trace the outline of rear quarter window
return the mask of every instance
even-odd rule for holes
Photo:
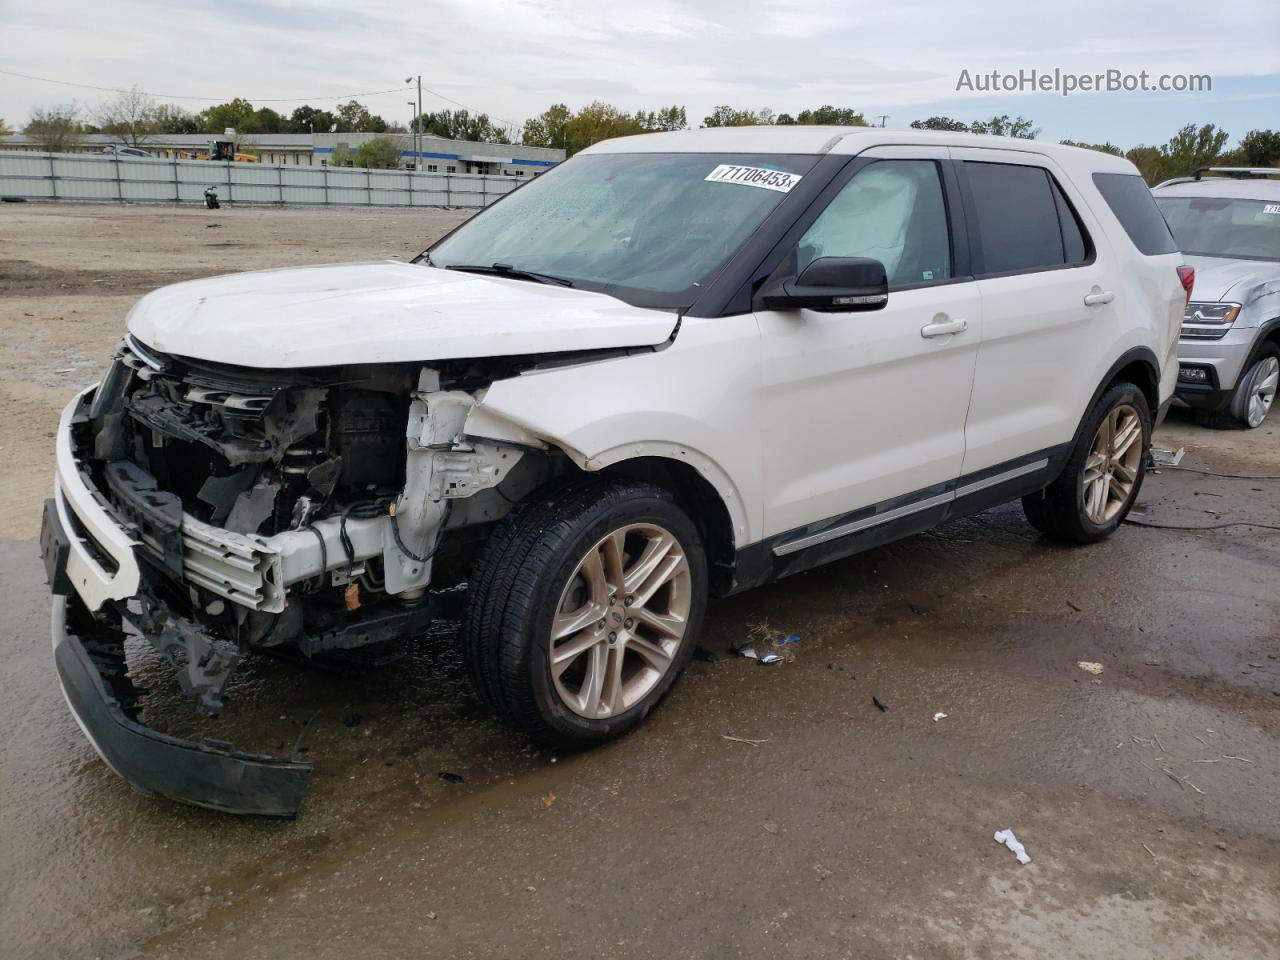
[[[1143,255],[1153,256],[1177,252],[1178,248],[1168,226],[1143,178],[1135,174],[1093,173],[1092,180],[1131,240]]]

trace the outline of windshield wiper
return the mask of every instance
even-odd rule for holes
[[[474,265],[454,264],[446,265],[444,269],[482,274],[503,276],[518,279],[524,279],[542,283],[573,287],[573,281],[561,277],[529,270],[519,269],[508,263],[502,262],[497,262],[490,265]]]

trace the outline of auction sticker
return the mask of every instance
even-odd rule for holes
[[[802,175],[788,172],[758,167],[727,164],[721,164],[705,177],[705,181],[746,185],[787,193],[802,179]]]

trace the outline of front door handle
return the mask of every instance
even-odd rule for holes
[[[932,338],[961,333],[967,329],[967,321],[963,319],[955,319],[947,321],[929,323],[922,327],[920,333],[923,338]]]
[[[1100,291],[1085,295],[1083,300],[1084,304],[1089,306],[1102,305],[1109,303],[1114,299],[1114,293],[1109,291],[1104,292]]]

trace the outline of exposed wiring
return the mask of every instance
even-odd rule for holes
[[[319,542],[321,557],[321,572],[317,578],[313,583],[312,590],[323,588],[328,572],[328,562],[327,545],[323,535],[319,529],[313,524],[308,524],[304,529],[308,530],[314,534]]]
[[[430,561],[438,550],[441,544],[446,521],[452,504],[446,505],[446,510],[440,521],[436,538],[429,552],[424,556],[417,555],[407,547],[402,538],[399,530],[394,499],[388,507],[388,512],[392,532],[395,543],[399,550],[412,560],[424,564]]]
[[[1188,467],[1178,466],[1163,466],[1157,465],[1156,469],[1162,471],[1167,470],[1187,472],[1218,478],[1245,480],[1272,481],[1280,480],[1280,475],[1247,475],[1220,473]]]

